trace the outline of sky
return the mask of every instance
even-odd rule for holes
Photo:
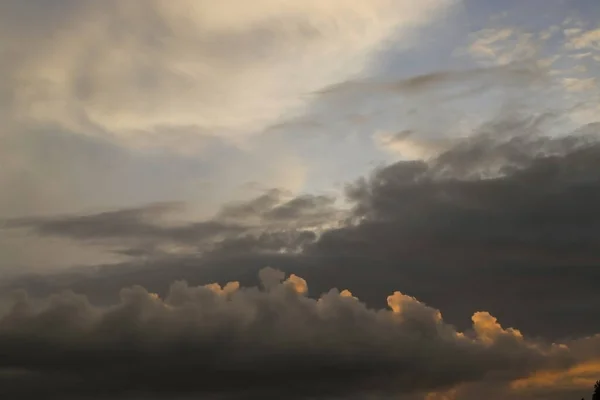
[[[0,0],[0,394],[12,399],[380,399],[433,400],[589,398],[600,373],[600,210],[600,3],[596,0],[220,0]]]

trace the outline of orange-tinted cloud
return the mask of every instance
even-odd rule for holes
[[[340,396],[355,393],[367,395],[426,393],[427,400],[451,400],[457,398],[460,385],[485,381],[492,375],[495,383],[511,384],[513,388],[541,387],[552,379],[578,386],[588,383],[592,374],[600,372],[600,364],[581,364],[559,373],[540,372],[577,358],[570,348],[527,338],[516,329],[503,327],[488,311],[473,314],[473,332],[461,332],[443,321],[440,311],[398,291],[387,297],[389,309],[373,310],[353,296],[350,291],[333,289],[316,299],[308,297],[308,283],[302,278],[267,267],[259,273],[263,288],[245,288],[234,282],[193,287],[182,281],[174,283],[166,295],[159,296],[139,286],[121,290],[120,303],[109,306],[94,306],[86,297],[69,292],[54,295],[47,299],[31,300],[22,292],[11,300],[0,317],[0,371],[27,370],[35,373],[22,375],[22,380],[9,382],[0,372],[0,394],[13,394],[25,388],[39,387],[38,395],[51,390],[66,397],[101,392],[114,397],[143,387],[142,393],[231,394],[240,386],[250,396],[267,390],[282,393],[292,392],[308,396],[325,392]],[[68,383],[55,388],[50,378],[57,364]],[[223,387],[217,384],[223,373],[231,386]]]
[[[580,363],[566,370],[539,371],[526,378],[516,380],[510,383],[511,390],[519,391],[523,391],[539,389],[567,389],[592,388],[594,384],[600,376],[600,359]]]

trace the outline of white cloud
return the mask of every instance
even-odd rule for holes
[[[593,53],[591,52],[586,52],[584,53],[578,53],[570,55],[569,57],[575,59],[579,60],[593,56]]]
[[[428,159],[436,156],[449,147],[454,139],[450,138],[431,138],[415,137],[410,130],[394,134],[387,132],[382,132],[375,134],[374,139],[376,145],[382,149],[397,155],[405,159]]]
[[[530,94],[535,101],[531,106],[554,110],[564,115],[570,127],[565,131],[570,131],[577,126],[598,121],[598,81],[597,72],[591,61],[597,58],[600,50],[600,29],[586,29],[586,24],[579,19],[569,18],[563,22],[561,27],[553,25],[546,29],[535,32],[527,32],[512,26],[503,26],[481,30],[471,34],[468,44],[460,53],[468,55],[475,62],[485,65],[504,65],[524,62],[533,64],[548,79],[544,87]],[[557,33],[561,34],[558,41],[551,40]],[[520,98],[524,99],[525,92],[521,91]]]
[[[595,29],[584,31],[580,29],[570,29],[567,35],[568,40],[567,44],[567,48],[579,50],[586,49],[592,49],[600,52],[600,28]]]
[[[510,27],[505,27],[501,28],[488,28],[471,34],[472,40],[466,51],[477,60],[484,64],[499,65],[505,65],[514,62],[529,60],[537,54],[538,50],[538,46],[537,41],[534,35],[530,33],[521,32],[514,28]],[[543,38],[538,40],[544,40]]]
[[[562,81],[564,87],[566,91],[571,92],[583,92],[592,90],[597,89],[597,80],[593,76],[589,78],[564,78]]]
[[[43,123],[56,123],[74,131],[106,136],[126,144],[157,144],[163,146],[188,147],[191,140],[158,140],[151,133],[173,126],[186,127],[195,126],[204,134],[238,139],[258,131],[282,117],[301,110],[304,104],[302,95],[328,84],[346,79],[364,69],[373,53],[384,45],[384,41],[399,32],[407,46],[419,36],[410,34],[412,29],[431,21],[456,0],[395,1],[391,0],[304,0],[259,0],[246,3],[233,0],[215,1],[111,0],[70,4],[63,0],[61,4],[70,12],[33,15],[21,5],[9,6],[0,19],[5,39],[0,45],[0,49],[11,54],[11,62],[3,72],[12,80],[13,106],[19,118],[34,119]],[[4,20],[21,18],[22,25]],[[36,27],[23,32],[25,22]]]

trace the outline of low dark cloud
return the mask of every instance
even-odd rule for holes
[[[335,209],[332,199],[315,196],[290,197],[277,189],[249,202],[226,206],[212,220],[176,226],[160,225],[152,215],[150,231],[138,218],[121,218],[129,225],[121,230],[85,225],[93,232],[85,233],[69,228],[70,217],[62,218],[59,231],[49,230],[47,220],[27,220],[28,227],[41,234],[64,234],[83,239],[96,235],[122,240],[127,231],[132,238],[152,232],[149,250],[137,242],[118,250],[134,257],[133,261],[62,279],[55,277],[29,277],[5,283],[5,287],[23,286],[40,295],[69,287],[88,295],[95,301],[110,302],[123,286],[140,284],[164,296],[170,281],[184,278],[192,284],[214,281],[238,280],[245,284],[256,284],[256,272],[268,264],[306,277],[312,284],[311,295],[317,295],[333,286],[348,287],[370,306],[381,307],[383,294],[399,289],[430,304],[439,304],[447,320],[462,329],[476,308],[488,310],[510,325],[520,327],[525,333],[553,338],[594,334],[600,331],[600,320],[596,319],[600,304],[596,283],[600,278],[599,262],[600,202],[600,149],[597,124],[587,126],[570,135],[553,137],[543,135],[553,116],[503,118],[483,126],[478,135],[465,139],[428,161],[403,161],[375,170],[371,176],[348,185],[347,198],[353,210],[343,213]],[[157,258],[152,251],[163,242],[196,246],[185,255],[170,253]],[[209,239],[210,246],[200,246],[202,229],[222,232]]]
[[[493,123],[479,136],[467,139],[432,160],[401,162],[379,169],[368,178],[349,186],[348,195],[355,205],[354,216],[360,223],[326,232],[305,250],[305,254],[323,257],[327,264],[349,265],[370,270],[357,273],[357,281],[368,279],[369,284],[385,287],[379,280],[392,280],[419,297],[435,304],[443,304],[455,323],[475,304],[490,310],[527,331],[550,336],[572,335],[582,331],[589,335],[600,330],[600,323],[592,316],[600,307],[600,301],[591,282],[600,278],[600,235],[600,213],[597,206],[600,200],[600,146],[598,142],[598,126],[588,126],[576,135],[552,138],[539,135],[539,119],[532,118]],[[535,314],[536,320],[526,317]]]
[[[483,135],[466,141],[430,161],[399,162],[376,171],[369,179],[363,179],[348,187],[348,195],[355,205],[355,217],[362,219],[362,223],[350,229],[338,229],[326,233],[317,245],[322,252],[346,235],[377,245],[371,238],[376,234],[399,243],[395,247],[383,244],[375,250],[380,254],[430,246],[437,248],[436,254],[426,252],[414,256],[441,257],[447,262],[452,260],[451,253],[463,252],[462,260],[484,257],[489,261],[515,255],[524,261],[539,261],[549,263],[579,258],[584,263],[587,255],[589,264],[597,262],[598,235],[597,230],[600,225],[600,213],[595,205],[600,199],[600,143],[589,136],[559,138],[529,137],[504,137]]]
[[[29,298],[25,292],[14,292],[0,318],[0,393],[11,398],[118,398],[135,395],[157,397],[192,394],[279,398],[337,398],[348,394],[363,395],[405,394],[447,388],[457,384],[489,379],[506,382],[525,377],[540,369],[553,368],[563,369],[585,360],[568,348],[523,337],[519,331],[503,327],[487,312],[474,313],[472,329],[463,334],[444,322],[439,311],[397,291],[387,297],[388,310],[371,309],[347,291],[331,290],[316,299],[306,297],[307,282],[294,274],[285,279],[283,272],[268,268],[259,273],[262,288],[241,288],[237,282],[193,287],[182,281],[173,283],[163,299],[139,286],[121,290],[119,303],[103,307],[92,305],[86,296],[65,292],[43,299]]]

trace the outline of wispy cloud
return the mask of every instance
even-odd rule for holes
[[[63,0],[31,7],[8,1],[2,7],[2,49],[13,61],[3,64],[2,72],[12,96],[8,96],[17,115],[46,124],[57,124],[77,132],[109,138],[129,145],[146,147],[156,145],[156,132],[181,127],[197,127],[187,134],[183,143],[171,134],[157,135],[161,145],[189,151],[196,136],[211,135],[235,139],[258,132],[281,117],[299,111],[303,106],[302,94],[344,79],[362,71],[375,51],[393,35],[410,46],[413,35],[402,35],[432,20],[454,2],[450,0],[402,1],[332,1],[325,5],[318,1],[303,2],[262,0],[243,7],[237,2],[225,2],[218,6],[207,1],[183,1],[175,3],[154,0],[150,1],[129,1],[85,2],[75,6]],[[64,10],[47,16],[44,10],[55,6]],[[20,19],[37,28],[28,30],[14,21]]]

